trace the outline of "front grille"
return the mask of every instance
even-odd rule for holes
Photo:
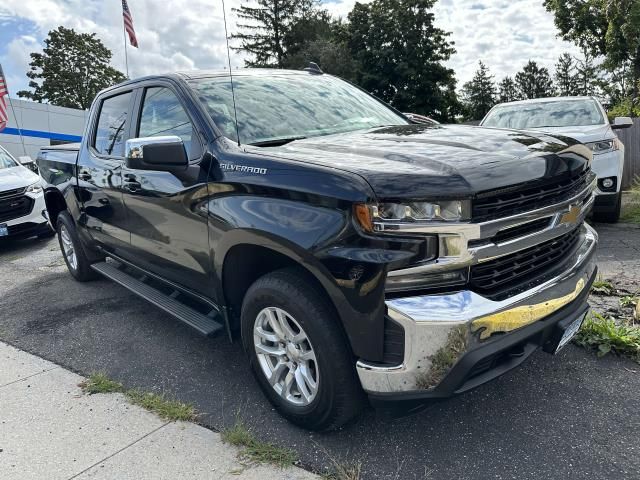
[[[8,198],[0,198],[0,222],[4,222],[30,214],[34,205],[34,200],[27,196],[21,195],[23,196],[16,196]]]
[[[0,200],[5,199],[10,197],[14,197],[23,194],[26,189],[27,188],[21,188],[4,191],[0,191]]]
[[[550,225],[551,219],[550,217],[546,217],[513,227],[501,230],[495,236],[491,238],[492,242],[497,244],[538,232],[545,229]]]
[[[470,284],[473,290],[491,297],[531,282],[543,276],[550,270],[562,264],[569,254],[576,246],[579,240],[580,228],[578,227],[571,232],[555,239],[530,248],[483,263],[471,267],[470,276]]]
[[[501,189],[479,193],[473,202],[472,216],[474,221],[484,221],[508,216],[544,207],[572,197],[586,188],[591,171],[587,169],[566,178],[552,182],[531,184],[527,183]]]

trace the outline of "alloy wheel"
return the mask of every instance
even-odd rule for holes
[[[255,351],[262,370],[269,383],[279,396],[291,404],[298,406],[306,406],[312,403],[318,393],[319,373],[315,352],[307,335],[300,325],[291,315],[281,308],[269,307],[260,311],[255,320],[253,332]]]
[[[66,259],[73,270],[77,270],[77,258],[73,242],[71,238],[70,234],[65,225],[62,225],[60,229],[60,236],[62,243],[62,247],[63,253]]]

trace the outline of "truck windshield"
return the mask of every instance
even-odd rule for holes
[[[2,149],[0,147],[0,170],[14,167],[18,166],[17,162],[6,152]]]
[[[605,123],[601,110],[594,100],[574,100],[527,103],[498,106],[492,110],[482,124],[482,126],[515,129],[525,129],[549,127],[563,127],[600,125]]]
[[[405,125],[409,122],[379,101],[345,81],[326,75],[277,74],[261,76],[234,76],[234,82],[240,139],[241,143],[268,146],[281,144],[291,140],[391,125]],[[190,83],[216,124],[226,137],[237,141],[230,81],[228,77],[213,77],[194,80]]]

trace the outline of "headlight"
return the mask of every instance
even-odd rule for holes
[[[620,149],[620,142],[616,137],[615,139],[605,140],[600,141],[596,142],[586,143],[585,145],[592,150],[595,154],[599,154],[612,152]]]
[[[38,194],[42,193],[43,189],[43,188],[40,183],[36,183],[34,184],[29,186],[26,190],[27,193]]]
[[[374,221],[420,222],[421,221],[459,221],[467,219],[470,208],[470,201],[452,200],[454,201],[423,202],[397,203],[382,203],[370,206],[371,215]]]

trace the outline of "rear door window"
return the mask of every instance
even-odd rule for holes
[[[102,102],[95,136],[94,147],[99,154],[107,156],[115,156],[120,157],[124,156],[124,152],[128,122],[129,111],[132,92],[123,93],[106,99]]]

